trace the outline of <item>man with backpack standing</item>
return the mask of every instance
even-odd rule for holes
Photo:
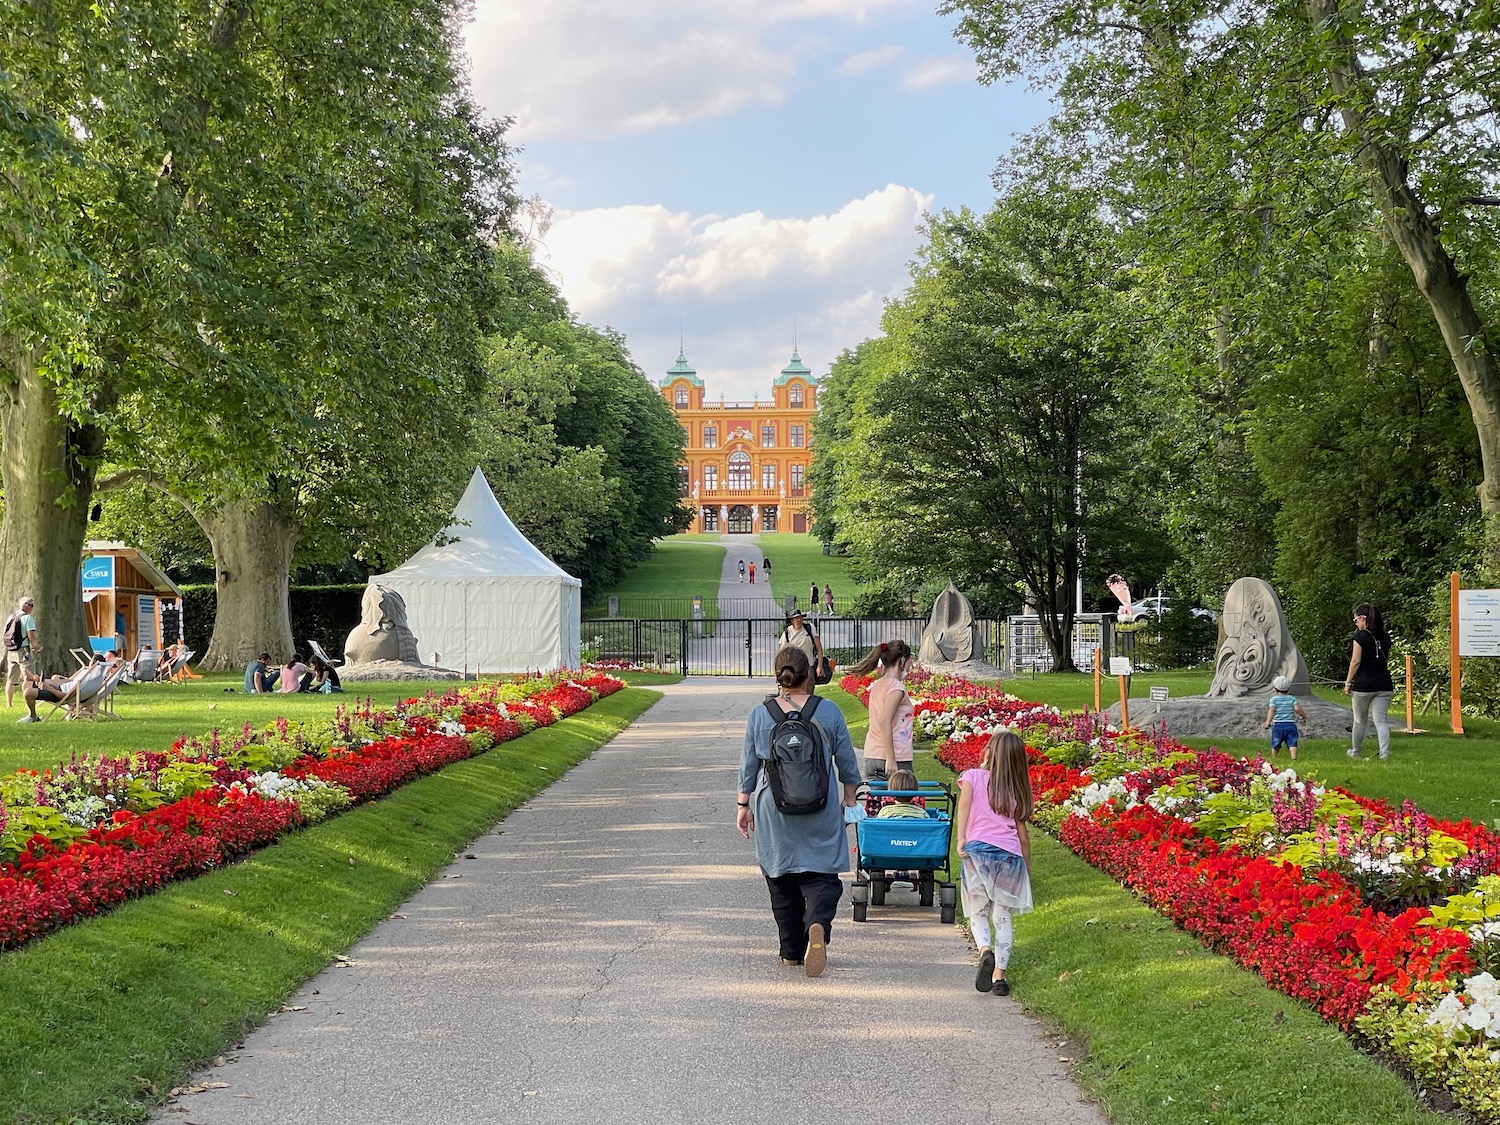
[[[751,712],[745,735],[739,773],[737,828],[747,838],[754,834],[757,859],[766,881],[779,937],[780,959],[785,966],[802,966],[808,978],[820,976],[825,968],[831,927],[843,889],[839,875],[850,867],[843,809],[854,806],[861,775],[846,722],[837,705],[822,706],[814,691],[814,673],[806,653],[798,647],[783,647],[774,658],[779,692]]]
[[[25,685],[27,677],[35,674],[34,660],[41,647],[37,637],[35,620],[32,614],[35,602],[28,594],[20,599],[16,610],[6,619],[3,632],[7,708],[12,707],[16,685]]]

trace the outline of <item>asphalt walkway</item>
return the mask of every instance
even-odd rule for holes
[[[964,933],[898,891],[862,925],[851,922],[847,896],[830,940],[828,973],[817,980],[780,965],[765,886],[752,847],[734,830],[736,771],[745,718],[765,692],[765,680],[692,679],[665,689],[665,698],[632,727],[487,833],[338,963],[311,981],[224,1062],[194,1081],[216,1088],[178,1097],[157,1119],[203,1125],[380,1122],[463,1125],[498,1122],[776,1125],[825,1120],[897,1125],[936,1120],[1098,1125],[1107,1119],[1078,1095],[1052,1042],[1022,1012],[1017,997],[997,998],[973,990],[975,957]],[[1017,925],[1017,960],[1026,957],[1025,919]],[[524,741],[496,752],[525,754]]]

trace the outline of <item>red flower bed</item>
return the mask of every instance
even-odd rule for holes
[[[145,753],[133,760],[105,760],[110,769],[131,767],[140,775],[152,776],[176,762],[214,762],[212,786],[139,815],[123,809],[65,847],[44,836],[34,836],[13,862],[0,864],[0,949],[10,948],[176,879],[202,872],[271,842],[305,822],[295,798],[270,798],[231,784],[248,781],[251,772],[215,758],[220,736],[214,731],[206,748],[195,740],[179,740],[171,754]],[[374,799],[407,782],[474,755],[474,744],[456,730],[488,732],[496,744],[521,736],[522,724],[502,714],[493,689],[479,688],[476,695],[453,693],[435,700],[408,702],[395,712],[374,716],[373,726],[387,735],[362,745],[339,745],[322,755],[306,753],[281,772],[283,778],[314,779],[344,788],[356,802]],[[547,725],[625,687],[622,681],[597,673],[581,680],[552,685],[522,702],[503,705]],[[446,708],[461,704],[462,716],[456,728],[441,718]],[[251,736],[248,729],[226,752],[241,747]],[[36,775],[39,794],[44,792],[49,774]],[[278,732],[285,739],[289,728],[283,719]],[[416,704],[429,712],[406,714]]]

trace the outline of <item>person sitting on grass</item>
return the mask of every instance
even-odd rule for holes
[[[278,677],[269,669],[270,652],[261,652],[256,659],[247,664],[244,680],[244,692],[249,693],[271,693],[278,690]]]
[[[894,796],[876,814],[878,819],[901,818],[927,818],[925,808],[915,803],[922,798],[910,796]],[[919,783],[915,774],[909,770],[897,769],[889,778],[887,788],[889,792],[914,791],[919,790]]]
[[[306,691],[311,684],[311,676],[307,665],[301,662],[298,656],[294,653],[282,667],[280,673],[280,692],[290,694]]]
[[[314,692],[334,693],[343,691],[338,673],[332,664],[315,653],[310,657],[312,673],[311,683],[307,690]]]

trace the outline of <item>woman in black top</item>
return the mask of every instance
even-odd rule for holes
[[[1351,696],[1353,710],[1352,745],[1347,752],[1352,759],[1359,756],[1364,738],[1372,721],[1377,732],[1380,760],[1388,759],[1390,744],[1390,729],[1387,716],[1394,689],[1388,663],[1391,642],[1378,609],[1366,602],[1354,607],[1354,634],[1349,669],[1343,690]]]

